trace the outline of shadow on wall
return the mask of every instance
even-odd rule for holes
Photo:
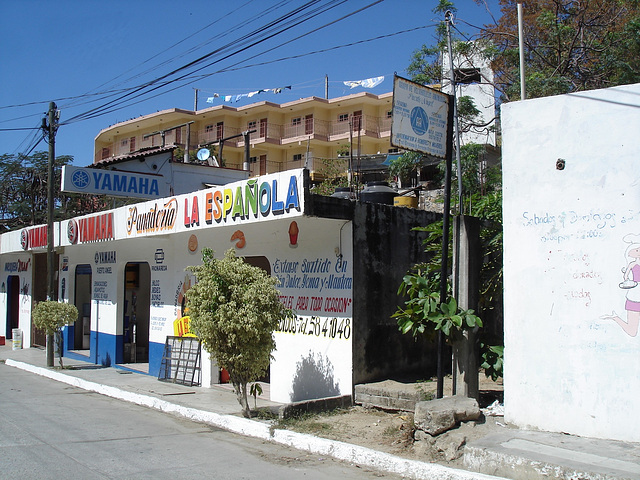
[[[107,352],[106,356],[105,357],[101,362],[103,367],[110,367],[111,365],[111,358],[109,353]]]
[[[297,364],[290,397],[292,402],[328,397],[336,396],[340,395],[339,384],[334,382],[333,366],[329,360],[324,358],[321,353],[314,355],[310,350],[308,356],[301,359]]]

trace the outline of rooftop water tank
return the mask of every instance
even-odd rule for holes
[[[351,187],[337,187],[331,197],[351,200],[355,200],[355,198],[356,198],[354,189]]]
[[[368,182],[367,185],[360,194],[360,201],[367,203],[379,203],[393,205],[394,203],[394,199],[397,195],[397,191],[390,187],[388,183],[383,181]]]

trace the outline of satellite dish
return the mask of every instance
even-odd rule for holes
[[[197,153],[197,158],[202,161],[206,161],[209,157],[210,156],[210,152],[209,149],[205,148],[201,148]]]

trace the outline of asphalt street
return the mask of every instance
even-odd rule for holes
[[[209,478],[232,479],[333,479],[339,478],[362,479],[381,478],[380,472],[361,468],[332,459],[240,435],[77,388],[0,364],[0,404],[4,412],[0,427],[0,478],[7,479],[37,478],[42,479],[196,479]],[[400,476],[384,475],[392,480]]]

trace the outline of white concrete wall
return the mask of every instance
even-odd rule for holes
[[[640,395],[640,337],[637,326],[640,313],[628,312],[625,305],[627,295],[640,297],[640,286],[627,290],[620,288],[625,268],[639,260],[640,250],[628,256],[627,249],[640,247],[640,84],[511,103],[502,106],[503,156],[505,363],[505,420],[520,426],[601,438],[640,442],[640,417],[637,406]],[[560,158],[566,163],[563,170],[555,166]]]
[[[454,70],[463,69],[477,69],[481,78],[479,82],[473,83],[461,83],[456,85],[456,98],[467,96],[472,98],[475,105],[480,112],[476,120],[478,124],[490,123],[485,127],[472,127],[468,132],[462,132],[461,139],[461,145],[472,143],[496,145],[495,125],[496,107],[496,92],[493,84],[494,76],[489,60],[484,56],[472,50],[476,49],[480,50],[483,48],[481,43],[471,43],[472,52],[464,55],[454,55]],[[442,61],[442,79],[443,91],[451,94],[450,67],[450,61],[448,51],[444,51]]]
[[[24,348],[31,347],[31,319],[32,295],[33,287],[32,283],[33,267],[33,259],[31,253],[26,252],[19,254],[7,254],[2,256],[0,276],[0,335],[6,336],[12,332],[7,332],[8,299],[8,284],[10,276],[17,276],[19,280],[19,303],[17,307],[18,313],[18,327],[22,332],[22,344]]]
[[[297,221],[300,230],[296,245],[285,244],[274,250],[271,257],[272,274],[280,280],[279,288],[285,304],[295,312],[295,320],[282,325],[275,336],[277,348],[271,367],[271,400],[286,403],[308,399],[351,394],[353,373],[352,354],[353,315],[352,311],[353,293],[352,284],[353,274],[352,231],[350,222],[305,217]],[[336,252],[343,254],[340,259]]]

